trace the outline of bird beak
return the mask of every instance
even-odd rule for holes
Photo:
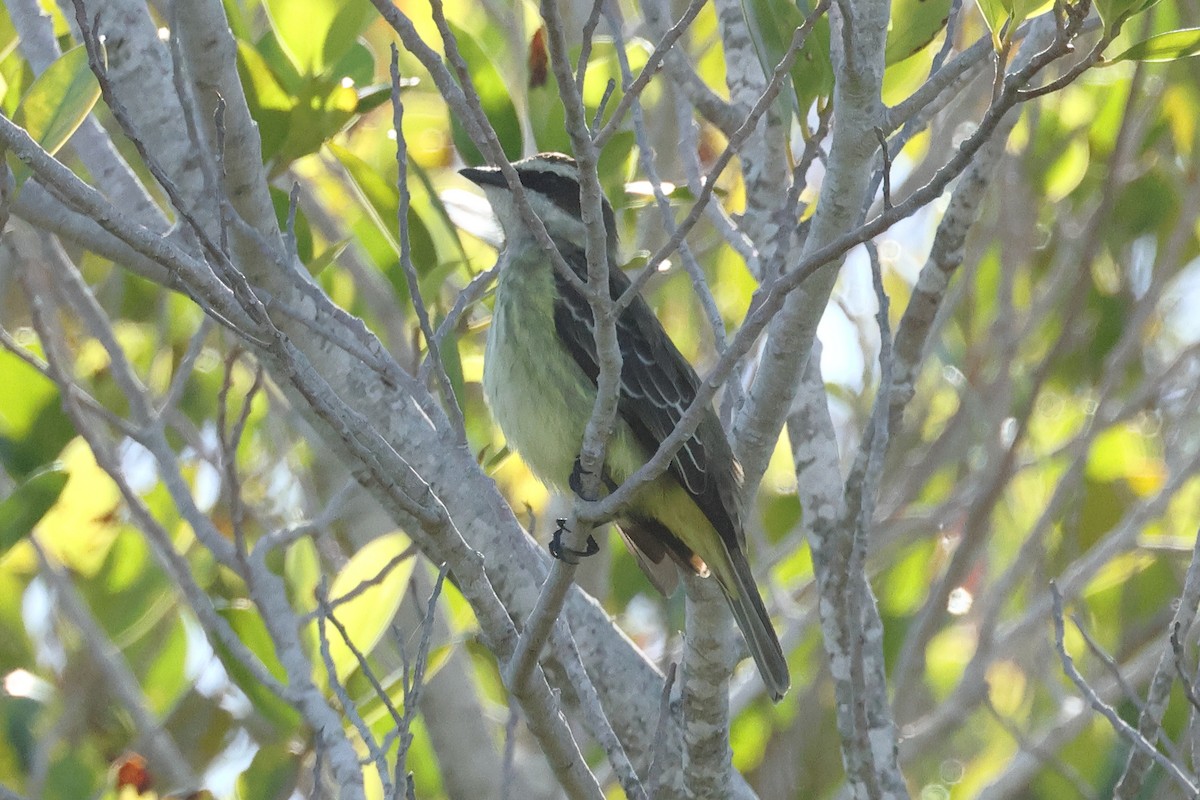
[[[480,186],[494,186],[507,187],[507,183],[503,175],[498,168],[492,167],[469,167],[459,170],[459,174],[471,181]]]

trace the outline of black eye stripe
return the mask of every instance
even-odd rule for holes
[[[577,182],[553,172],[541,171],[533,172],[519,171],[519,175],[522,185],[529,190],[538,192],[566,212],[575,217],[580,217],[579,186]]]
[[[577,181],[549,171],[519,171],[518,172],[522,185],[528,190],[537,192],[549,200],[574,219],[581,219],[581,210],[579,192],[579,185]],[[607,198],[602,198],[602,211],[606,228],[610,235],[615,234],[615,221],[613,212]]]

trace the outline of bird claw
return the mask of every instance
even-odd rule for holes
[[[594,498],[588,496],[583,487],[583,479],[595,473],[583,469],[580,458],[576,457],[573,467],[568,479],[568,486],[577,496],[586,501],[592,501]],[[609,493],[617,491],[617,485],[605,471],[602,475],[602,484]]]
[[[583,478],[592,474],[591,472],[583,469],[580,459],[576,457],[573,467],[568,480],[569,488],[579,497],[586,499],[583,488]]]
[[[548,549],[552,557],[571,565],[577,565],[580,559],[596,554],[599,550],[598,544],[592,535],[588,535],[586,543],[586,549],[582,551],[567,547],[562,543],[562,535],[568,531],[566,526],[567,520],[563,517],[556,520],[558,526],[554,532]]]

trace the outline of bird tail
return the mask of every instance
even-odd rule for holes
[[[789,671],[783,652],[744,555],[739,548],[727,549],[731,580],[723,575],[718,576],[730,607],[766,686],[771,694],[773,701],[778,702],[787,691],[790,685]]]

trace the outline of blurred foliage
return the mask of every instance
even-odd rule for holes
[[[905,764],[914,796],[970,797],[1009,767],[1025,736],[1059,732],[1055,752],[1028,777],[1022,797],[1054,798],[1110,791],[1127,747],[1102,720],[1056,729],[1078,701],[1058,669],[1045,620],[1025,618],[1048,579],[1094,563],[1072,609],[1093,639],[1123,664],[1162,642],[1200,521],[1200,479],[1190,476],[1170,498],[1159,497],[1197,437],[1194,361],[1171,384],[1150,382],[1200,336],[1174,308],[1198,303],[1197,169],[1200,103],[1191,56],[1200,48],[1182,13],[1149,0],[1103,0],[1096,5],[1114,39],[1107,66],[1026,108],[981,217],[888,465],[871,576],[886,626],[886,663],[895,670],[924,614],[936,621],[904,690],[901,726],[914,724],[954,696],[985,637],[1022,626],[1032,632],[985,664],[988,705],[972,703],[944,742],[925,746]],[[103,681],[76,621],[58,609],[30,538],[65,573],[196,774],[217,775],[239,799],[286,798],[310,775],[318,751],[296,712],[222,646],[210,647],[158,550],[171,545],[242,645],[282,678],[265,619],[243,582],[197,543],[188,515],[175,506],[149,453],[127,441],[116,458],[164,533],[165,541],[149,539],[65,413],[56,386],[7,350],[0,357],[0,783],[51,800],[167,796],[174,790],[158,765],[127,755],[145,743]],[[298,256],[336,302],[363,319],[409,370],[426,356],[400,262],[400,205],[388,71],[390,32],[365,0],[225,0],[246,95],[260,131],[280,223],[290,219]],[[99,259],[74,253],[113,319],[129,360],[156,397],[183,381],[170,434],[198,512],[254,543],[320,511],[346,477],[300,429],[271,390],[253,396],[236,459],[248,516],[231,501],[229,479],[217,467],[219,404],[235,419],[254,376],[220,331],[193,341],[201,315],[190,303]],[[813,609],[812,568],[790,455],[782,446],[765,477],[748,533],[771,603],[788,629],[794,693],[779,707],[757,700],[735,708],[733,760],[768,797],[835,797],[841,779],[833,701]],[[496,256],[452,167],[483,160],[416,60],[399,53],[410,204],[402,224],[433,323],[445,319],[458,292]],[[312,614],[322,589],[393,704],[403,707],[406,669],[388,629],[398,608],[426,598],[432,577],[403,532],[374,528],[368,544],[352,517],[330,527],[353,557],[332,558],[329,542],[295,537],[269,561],[298,615]],[[570,148],[553,72],[538,74],[535,7],[517,3],[504,21],[489,15],[495,4],[463,0],[445,9],[483,104],[507,156]],[[4,110],[55,150],[91,109],[97,95],[60,14],[50,8],[65,55],[38,79],[21,56],[7,11],[0,12],[0,77]],[[454,392],[466,415],[469,443],[538,536],[554,516],[552,501],[491,426],[480,388],[488,300],[464,316],[443,344]],[[845,452],[852,453],[878,384],[871,302],[862,303],[863,271],[851,259],[837,297],[842,334],[825,336],[832,409]],[[683,618],[680,598],[660,599],[613,536],[582,579],[639,645],[666,659]],[[897,103],[921,83],[944,40],[949,0],[895,0],[888,42],[885,100]],[[463,655],[493,738],[503,737],[505,694],[465,599],[447,583],[429,671]],[[636,140],[626,121],[600,155],[600,179],[615,206],[628,257],[664,238],[644,192],[636,191]],[[702,223],[688,239],[729,329],[744,317],[756,285],[742,261],[714,229]],[[832,92],[828,20],[821,19],[798,57],[775,116],[808,124]],[[646,295],[684,353],[699,366],[712,363],[712,335],[682,273],[653,278]],[[901,312],[941,211],[931,207],[881,242],[894,314]],[[746,0],[743,6],[759,57],[770,72],[810,8],[804,0]],[[1049,10],[1037,0],[982,0],[963,9],[954,45],[990,35],[1001,50],[1020,21]],[[127,410],[104,351],[75,319],[59,321],[77,347],[74,378],[114,414]],[[900,153],[896,167],[918,175],[990,98],[989,81],[965,87],[960,110]],[[326,625],[332,662],[373,731],[386,732],[395,722],[340,634]],[[622,95],[617,44],[601,36],[591,49],[582,91],[588,114],[613,113]],[[702,81],[724,95],[724,65],[714,9],[707,5],[683,41]],[[446,797],[442,766],[425,719],[416,718],[408,761],[420,798]],[[35,357],[41,354],[14,289],[0,286],[4,324]],[[661,174],[683,183],[674,122],[653,130]],[[965,545],[975,548],[948,601],[933,602],[931,591]],[[734,216],[743,210],[745,188],[732,170],[718,180],[716,196]],[[649,115],[674,120],[665,79],[655,79],[641,97]],[[1109,551],[1114,531],[1155,502],[1128,545]],[[1185,698],[1172,698],[1165,734],[1178,739],[1187,724]],[[1105,673],[1070,626],[1068,645],[1091,676]],[[423,5],[405,4],[426,41],[440,41]],[[631,37],[623,52],[636,72],[654,43]],[[710,165],[724,137],[702,126],[700,159]],[[321,632],[310,616],[301,630],[310,655],[320,664]],[[682,185],[670,197],[681,215],[692,197]],[[333,697],[323,666],[312,679]],[[303,188],[295,210],[288,195],[294,180]],[[997,475],[990,507],[976,506]]]

